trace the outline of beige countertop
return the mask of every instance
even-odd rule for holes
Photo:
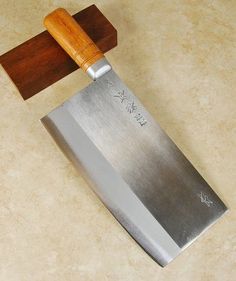
[[[157,265],[128,235],[96,197],[80,175],[59,150],[41,124],[39,119],[89,83],[89,78],[79,70],[58,82],[27,101],[23,101],[20,95],[2,68],[0,68],[0,252],[0,281],[51,281],[130,280],[167,281],[172,280],[191,281],[233,281],[236,275],[236,87],[236,1],[186,1],[188,0],[172,1],[128,1],[101,0],[94,2],[118,29],[119,46],[109,52],[108,58],[122,77],[160,124],[229,207],[230,211],[190,247],[164,269]],[[5,52],[28,39],[43,30],[42,19],[47,13],[60,6],[74,13],[93,3],[94,1],[25,1],[0,0],[0,54]]]

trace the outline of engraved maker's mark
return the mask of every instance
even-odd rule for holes
[[[114,97],[119,98],[122,104],[127,98],[124,93],[124,89],[123,91],[116,92],[118,93],[113,96]]]
[[[143,126],[147,124],[147,120],[145,118],[138,110],[138,108],[134,101],[130,100],[125,94],[125,90],[121,90],[123,91],[119,91],[114,94],[113,93],[113,97],[120,100],[120,103],[124,105],[126,110],[129,114],[133,116],[134,119],[138,122],[140,126]],[[112,82],[108,81],[107,82],[108,86],[113,86]]]
[[[207,205],[207,207],[211,207],[213,205],[213,201],[211,201],[207,195],[202,192],[198,193],[200,194],[197,194],[201,201],[203,203]]]

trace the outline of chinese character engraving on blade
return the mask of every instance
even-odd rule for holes
[[[113,96],[119,98],[122,104],[127,98],[124,93],[124,89],[123,91],[120,92],[120,91],[115,95]]]
[[[135,102],[128,102],[126,108],[129,113],[132,113],[136,111],[137,110],[137,106],[133,103]]]
[[[135,115],[134,118],[138,121],[141,126],[144,126],[147,122],[145,118],[139,113]]]
[[[212,204],[213,206],[213,201],[211,201],[207,195],[202,192],[198,193],[200,194],[197,194],[201,201],[203,203],[207,205],[207,207],[211,207]]]
[[[113,84],[110,80],[106,79],[105,78],[105,82],[106,82],[108,87],[111,88],[114,86]]]
[[[125,91],[123,90],[121,91],[119,91],[114,94],[113,97],[120,100],[120,103],[124,104],[126,111],[138,122],[140,126],[143,126],[147,124],[147,121],[143,115],[139,112],[138,113],[138,108],[134,101],[130,100],[125,94]]]

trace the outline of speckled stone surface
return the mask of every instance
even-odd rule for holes
[[[190,281],[233,281],[236,275],[236,96],[236,1],[199,1],[184,0],[176,1],[126,1],[102,0],[94,2],[118,29],[119,42],[118,47],[109,52],[108,58],[119,74],[136,94],[155,118],[229,207],[230,211],[188,249],[163,270],[133,241],[92,192],[81,176],[58,149],[39,121],[41,117],[88,84],[90,79],[80,71],[77,71],[25,102],[20,95],[1,67],[0,70],[0,248],[0,281],[88,281],[92,280],[133,281],[168,281],[173,280]],[[0,52],[3,53],[43,30],[42,19],[48,12],[60,6],[67,8],[69,12],[74,13],[95,1],[25,1],[0,0]]]

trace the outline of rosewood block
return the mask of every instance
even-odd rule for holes
[[[78,66],[65,52],[51,36],[46,30],[20,45],[0,56],[0,63],[8,74],[11,79],[18,89],[20,93],[25,100],[31,97],[39,92],[72,72],[78,68]],[[93,5],[77,13],[73,16],[75,19],[104,53],[113,48],[117,45],[117,31],[108,20],[95,5]]]

